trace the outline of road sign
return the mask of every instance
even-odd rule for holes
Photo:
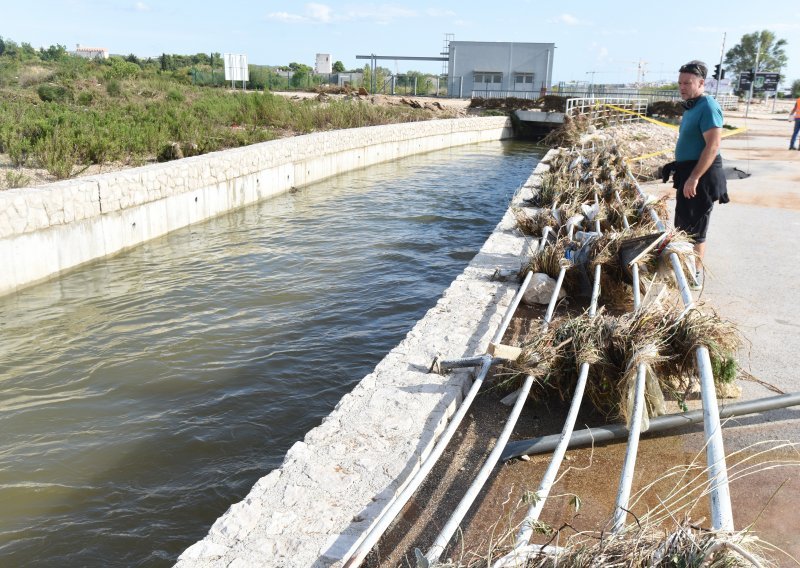
[[[762,72],[756,72],[753,84],[753,92],[776,92],[780,78],[780,73]],[[749,90],[751,82],[744,75],[746,74],[741,74],[739,78],[738,90]]]

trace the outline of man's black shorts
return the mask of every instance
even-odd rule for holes
[[[674,223],[675,227],[688,233],[697,244],[705,242],[712,209],[715,201],[726,202],[727,198],[726,181],[722,167],[721,156],[717,156],[712,164],[703,176],[699,180],[695,197],[689,199],[683,196],[683,186],[697,162],[695,161],[677,162],[674,178],[674,186],[676,190],[676,205]]]

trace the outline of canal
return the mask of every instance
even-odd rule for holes
[[[342,175],[179,231],[0,300],[0,566],[170,566],[186,547],[204,536],[215,519],[246,494],[256,480],[280,465],[287,449],[321,421],[344,395],[401,339],[473,257],[501,217],[516,189],[526,180],[542,154],[530,143],[511,141],[479,144],[416,156]]]

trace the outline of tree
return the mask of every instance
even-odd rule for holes
[[[48,49],[40,48],[40,58],[45,61],[60,61],[64,59],[67,55],[67,51],[65,46],[58,44],[54,45],[51,45]]]
[[[340,73],[345,72],[345,67],[342,61],[335,61],[332,67],[332,71],[335,73]]]
[[[793,81],[791,89],[791,95],[794,99],[800,97],[800,79],[796,79],[798,80]]]
[[[775,33],[768,30],[743,35],[740,42],[728,51],[725,56],[725,62],[736,74],[756,68],[756,59],[758,59],[758,67],[755,71],[778,71],[786,65],[788,59],[783,48],[787,43],[785,39],[777,39]]]

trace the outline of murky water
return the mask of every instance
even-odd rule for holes
[[[336,403],[399,341],[471,259],[500,218],[512,194],[533,169],[539,156],[530,144],[511,142],[483,144],[424,155],[348,174],[172,234],[10,297],[0,298],[0,566],[169,566],[186,547],[204,536],[214,519],[246,494],[253,483],[281,463],[285,451],[332,410]]]

